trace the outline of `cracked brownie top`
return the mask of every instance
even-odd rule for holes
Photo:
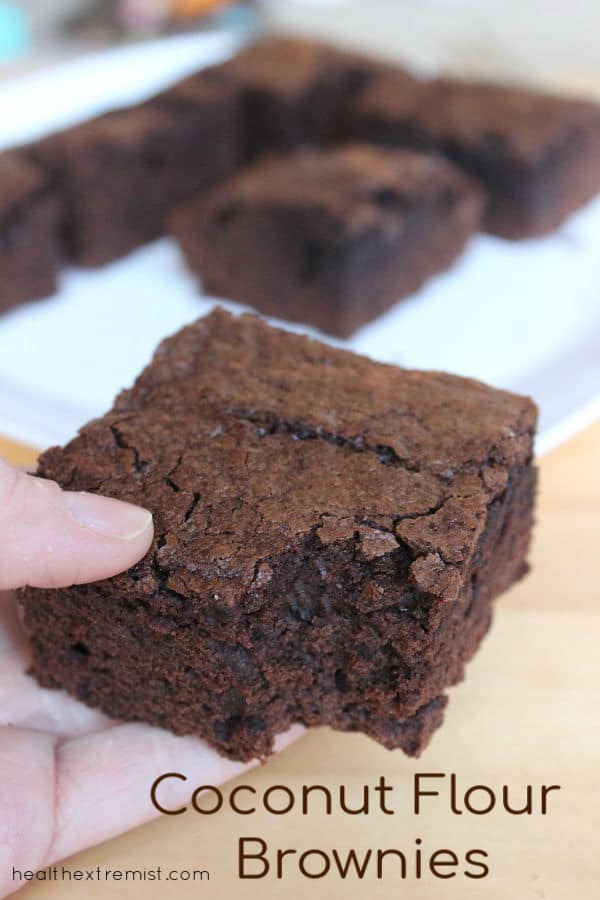
[[[137,590],[148,595],[162,588],[178,599],[216,598],[227,607],[252,605],[252,597],[269,581],[273,559],[291,551],[306,553],[307,541],[325,547],[340,541],[354,542],[358,556],[371,561],[401,551],[414,587],[447,602],[456,599],[486,519],[488,507],[505,489],[511,472],[530,460],[537,409],[530,400],[450,375],[400,370],[270,327],[252,315],[235,318],[218,310],[160,344],[153,361],[131,389],[120,394],[111,413],[87,425],[65,449],[53,448],[41,458],[39,473],[75,490],[92,490],[147,506],[155,514],[156,542],[146,558],[130,574]]]

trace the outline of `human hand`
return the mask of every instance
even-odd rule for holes
[[[177,806],[184,802],[190,784],[221,784],[249,767],[223,759],[198,738],[176,736],[139,723],[119,723],[87,707],[62,692],[44,689],[28,676],[28,643],[20,624],[14,595],[0,593],[0,896],[5,896],[21,885],[12,879],[13,868],[39,870],[51,863],[132,828],[158,815],[150,800],[150,787],[156,776],[172,770],[188,774],[188,784],[171,778],[161,793],[161,802]],[[134,565],[148,550],[154,534],[150,512],[96,495],[63,492],[56,484],[23,473],[0,461],[0,591],[24,586],[59,587],[107,578]],[[277,749],[283,748],[301,732],[295,727],[277,741]]]

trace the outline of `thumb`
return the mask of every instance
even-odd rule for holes
[[[56,483],[25,474],[0,460],[0,591],[26,586],[54,588],[100,580],[124,571],[140,560],[149,548],[153,534],[152,516],[149,512],[133,505],[97,495],[62,491]]]

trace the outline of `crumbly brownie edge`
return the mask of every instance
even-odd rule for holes
[[[364,731],[366,721],[377,739],[392,746],[397,725],[459,678],[488,626],[493,598],[524,573],[535,478],[531,458],[536,409],[530,401],[454,376],[401,371],[271,328],[255,317],[232,318],[219,310],[164,342],[134,388],[118,397],[112,414],[89,425],[69,447],[52,449],[42,456],[40,473],[72,489],[97,491],[148,504],[157,516],[156,547],[130,572],[104,583],[57,592],[24,591],[23,599],[35,633],[41,667],[80,680],[70,690],[114,714],[142,718],[183,733],[201,733],[232,756],[260,751],[291,720]],[[200,446],[238,447],[242,467],[252,445],[260,472],[277,460],[285,485],[292,471],[307,471],[325,507],[300,485],[299,498],[308,498],[309,519],[298,519],[299,508],[291,510],[294,533],[307,538],[291,543],[270,526],[266,544],[250,539],[250,558],[240,566],[238,544],[226,546],[239,486],[225,496],[223,533],[214,570],[213,536],[203,542],[204,504],[197,504],[195,464],[184,474],[181,442],[164,429],[175,415],[192,415],[208,387],[212,405],[187,427],[203,436]],[[324,458],[342,480],[350,470],[369,486],[367,507],[363,505],[364,483],[337,505],[329,474],[325,496],[317,480]],[[290,356],[296,355],[293,383],[326,387],[327,403],[286,390]],[[186,544],[207,554],[208,573],[195,571]],[[357,622],[369,647],[362,657],[351,627]],[[240,509],[252,510],[262,494],[252,487]],[[320,652],[306,660],[306,638],[315,650],[315,635],[322,637]],[[399,440],[412,434],[418,443],[413,452]],[[337,587],[325,594],[317,573]],[[147,481],[154,446],[162,448]],[[186,523],[194,508],[201,517],[195,526]],[[345,694],[353,691],[362,705],[349,702]],[[301,676],[310,681],[300,697]],[[154,435],[152,446],[146,440],[147,425]],[[187,406],[173,413],[182,395]],[[184,441],[194,460],[199,452]],[[291,522],[287,509],[280,523]],[[353,398],[351,416],[345,406]]]
[[[251,615],[234,624],[217,619],[200,629],[204,635],[191,646],[184,629],[178,638],[169,637],[173,623],[148,619],[140,606],[112,590],[110,582],[62,591],[22,593],[27,624],[33,631],[33,673],[45,686],[60,687],[113,716],[146,721],[182,734],[197,733],[223,754],[239,760],[268,755],[274,736],[296,720],[309,725],[328,724],[343,731],[363,731],[391,749],[397,746],[417,756],[439,722],[439,697],[444,689],[462,678],[466,661],[473,655],[490,624],[493,599],[525,572],[536,474],[530,465],[521,473],[514,473],[503,496],[494,501],[459,600],[440,608],[424,595],[413,599],[414,610],[383,609],[364,617],[323,611],[320,600],[299,600],[298,579],[314,562],[316,544],[307,555],[282,563],[283,576],[274,573],[266,598]],[[354,550],[347,546],[340,571],[353,562]],[[365,658],[352,654],[362,638],[366,649]],[[293,596],[296,590],[295,609],[277,598]],[[98,617],[98,610],[110,604],[110,618]],[[346,647],[334,637],[349,629]],[[432,715],[418,712],[433,701]],[[432,631],[432,637],[423,638],[423,627]],[[398,595],[401,586],[390,587],[390,594]],[[165,590],[165,602],[168,608],[170,591]],[[415,732],[415,715],[422,724]],[[362,577],[369,578],[368,565]]]

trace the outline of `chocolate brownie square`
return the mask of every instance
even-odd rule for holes
[[[182,104],[163,98],[134,107],[113,112],[47,138],[29,148],[28,152],[51,172],[64,200],[66,237],[71,259],[82,266],[97,268],[164,234],[166,216],[179,202],[212,185],[234,168],[238,161],[238,114],[233,93],[223,85],[212,87],[208,84],[195,103]]]
[[[242,104],[245,157],[247,161],[266,151],[286,150],[305,144],[321,142],[335,136],[340,126],[339,118],[350,98],[361,89],[376,72],[384,71],[385,66],[366,57],[306,39],[273,36],[256,42],[228,61],[207,71],[215,80],[223,79],[233,85],[239,92]]]
[[[215,295],[246,303],[265,313],[289,320],[309,323],[329,333],[345,337],[400,299],[416,291],[428,277],[448,267],[461,251],[469,237],[479,228],[483,195],[472,180],[441,158],[360,145],[328,149],[304,149],[291,156],[266,157],[222,184],[218,189],[181,208],[173,217],[171,229],[180,242],[191,268],[201,276],[205,289]]]
[[[400,370],[270,327],[254,317],[233,318],[218,310],[162,343],[150,365],[105,416],[88,424],[67,447],[50,449],[40,459],[38,474],[74,491],[91,491],[144,505],[154,513],[155,541],[146,557],[130,571],[105,581],[58,590],[27,589],[19,593],[33,648],[33,672],[43,685],[62,689],[117,718],[150,722],[179,734],[198,734],[223,754],[239,760],[269,755],[275,735],[294,722],[367,733],[385,746],[418,755],[441,720],[446,688],[458,681],[490,624],[494,599],[526,572],[535,480],[531,451],[537,411],[530,400],[447,374]]]
[[[59,201],[44,172],[18,151],[8,151],[0,154],[0,313],[24,302],[45,297],[53,293],[56,287],[60,256],[59,235]]]
[[[490,196],[485,227],[491,232],[514,239],[543,235],[556,229],[564,219],[600,191],[600,106],[592,103],[550,96],[523,89],[445,79],[407,85],[406,79],[388,73],[370,81],[352,102],[349,133],[354,137],[396,147],[403,146],[439,151],[482,181]]]

